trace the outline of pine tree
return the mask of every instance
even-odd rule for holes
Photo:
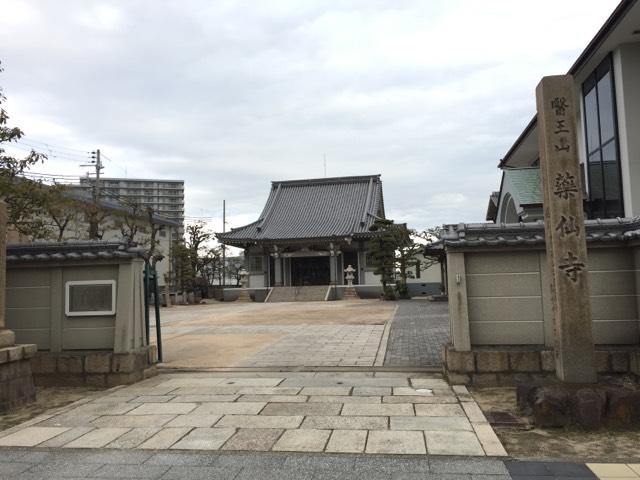
[[[386,300],[395,300],[395,294],[393,289],[395,269],[395,258],[397,246],[397,235],[396,226],[392,220],[382,219],[377,219],[370,229],[376,235],[368,243],[367,248],[369,252],[371,264],[374,268],[374,274],[379,275],[383,290],[383,298]]]

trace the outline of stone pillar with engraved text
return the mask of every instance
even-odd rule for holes
[[[554,317],[556,375],[563,381],[574,383],[594,382],[597,378],[595,367],[589,278],[587,268],[587,254],[580,169],[577,147],[576,117],[577,112],[573,78],[569,75],[543,77],[536,89],[541,176],[544,195],[544,216],[547,263],[550,274]]]

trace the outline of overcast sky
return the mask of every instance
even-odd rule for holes
[[[212,228],[221,229],[222,200],[227,199],[229,226],[234,227],[256,220],[268,195],[271,180],[323,177],[325,155],[327,176],[382,174],[387,216],[418,229],[441,224],[484,220],[489,193],[500,186],[497,164],[535,112],[534,88],[542,75],[565,73],[617,4],[616,0],[539,0],[532,2],[505,0],[335,0],[232,1],[224,0],[137,1],[43,0],[0,0],[0,58],[6,71],[0,75],[12,124],[25,130],[25,142],[54,144],[49,160],[34,171],[79,176],[82,152],[99,147],[110,160],[105,162],[107,176],[174,178],[186,180],[186,215],[212,218]]]

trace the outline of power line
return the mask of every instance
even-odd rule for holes
[[[119,168],[123,170],[125,173],[125,178],[127,175],[127,170],[126,166],[124,167],[117,162],[113,160],[106,156],[107,155],[102,154],[103,159],[104,158],[115,165]]]
[[[90,152],[86,152],[83,154],[62,150],[57,148],[53,148],[50,146],[44,146],[36,145],[31,142],[26,141],[22,140],[15,141],[20,144],[31,148],[35,150],[41,150],[50,152],[54,152],[57,154],[63,155],[71,157],[84,158],[88,156]]]
[[[19,140],[21,141],[44,145],[50,149],[65,150],[79,152],[84,154],[88,154],[92,153],[88,150],[79,149],[75,148],[55,145],[48,142],[44,142],[31,139],[29,136],[28,138]]]
[[[71,178],[78,179],[78,175],[62,174],[53,174],[38,172],[29,171],[27,172],[31,175],[45,176],[56,177],[67,177]]]
[[[51,150],[45,153],[48,158],[58,158],[66,160],[78,161],[83,159],[87,157],[78,156],[74,156],[68,155],[65,153]],[[23,151],[30,152],[40,150],[39,148],[25,144],[21,142],[17,143],[9,144],[8,147],[18,149]]]

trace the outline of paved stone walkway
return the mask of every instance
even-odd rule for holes
[[[374,364],[384,330],[384,325],[304,325],[294,329],[290,326],[287,335],[239,364],[244,367],[305,366],[373,366]]]
[[[439,457],[419,455],[392,456],[386,455],[290,453],[280,452],[199,452],[158,450],[136,451],[98,449],[33,449],[0,447],[0,480],[31,480],[79,478],[187,480],[191,479],[260,480],[428,480],[436,479],[453,480],[529,480],[640,479],[640,464],[624,464],[580,463],[541,461],[520,461],[473,457]]]
[[[356,455],[352,454],[336,455],[326,454],[278,453],[197,452],[87,450],[83,451],[54,449],[44,450],[0,449],[0,479],[23,480],[70,478],[101,478],[110,479],[139,478],[173,480],[208,479],[233,480],[353,480],[358,479],[375,480],[460,479],[506,480],[510,478],[502,461],[491,459],[454,459],[449,457]]]
[[[277,336],[281,338],[271,342],[267,342],[263,348],[252,354],[245,355],[240,359],[225,365],[216,364],[215,366],[264,368],[269,367],[354,367],[373,366],[380,348],[385,325],[238,325],[184,326],[177,324],[171,324],[163,328],[163,335],[181,335],[178,341],[188,341],[192,338],[205,338],[209,336],[249,337],[264,336]],[[203,343],[199,348],[203,348],[207,345]],[[204,363],[198,367],[208,367]],[[177,366],[182,366],[179,361]],[[210,347],[215,350],[215,346]]]
[[[505,455],[504,449],[476,403],[463,386],[451,387],[436,375],[383,372],[317,372],[279,373],[249,373],[163,374],[130,386],[112,389],[97,397],[83,400],[0,433],[0,447],[105,448],[122,449],[235,450],[386,454],[413,454],[494,456]]]
[[[391,325],[386,355],[384,363],[385,366],[405,366],[420,367],[441,365],[441,346],[449,340],[448,306],[447,302],[432,302],[425,300],[415,300],[400,301]]]

